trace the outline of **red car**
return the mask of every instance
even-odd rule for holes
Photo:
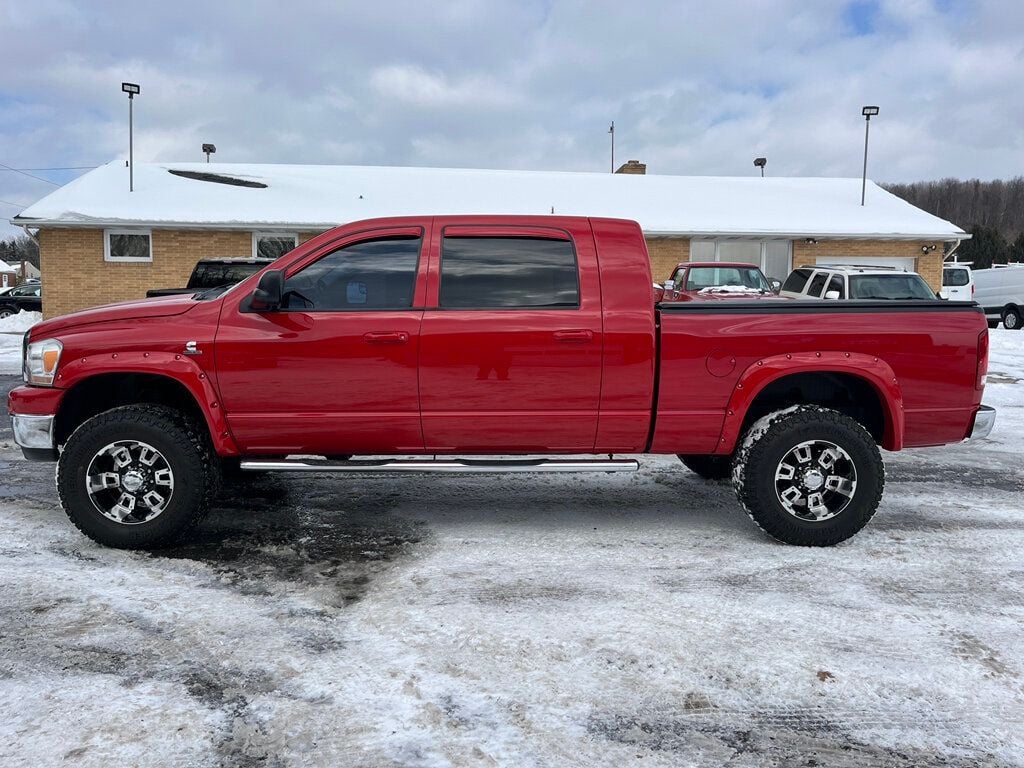
[[[677,265],[670,279],[664,283],[661,301],[689,301],[696,300],[777,298],[777,287],[768,280],[757,266],[748,263],[734,262],[684,262]],[[775,281],[780,288],[781,283]]]
[[[428,216],[355,222],[321,234],[237,285],[203,293],[121,303],[43,321],[25,335],[25,384],[8,395],[16,441],[29,459],[56,460],[59,501],[76,526],[101,544],[153,548],[178,537],[205,514],[223,477],[238,471],[337,472],[609,472],[637,470],[638,462],[614,454],[675,454],[703,477],[730,477],[747,512],[769,535],[794,545],[832,545],[858,532],[876,511],[885,479],[879,450],[950,443],[988,434],[995,412],[981,404],[988,354],[988,328],[980,308],[967,302],[691,301],[652,305],[650,262],[642,232],[636,222],[582,217]]]

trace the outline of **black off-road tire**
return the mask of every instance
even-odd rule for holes
[[[724,455],[685,455],[681,454],[677,456],[685,466],[700,477],[711,480],[721,480],[731,477],[733,456]]]
[[[124,549],[155,549],[173,542],[198,523],[208,512],[220,484],[220,464],[203,429],[181,412],[169,407],[150,405],[131,405],[112,409],[91,418],[78,427],[68,439],[58,460],[56,480],[60,503],[71,521],[85,535],[102,545]],[[106,445],[123,440],[137,440],[147,443],[160,452],[172,471],[175,483],[166,507],[151,520],[129,525],[110,520],[98,511],[90,498],[86,474],[93,457]]]
[[[866,526],[876,511],[883,492],[885,474],[877,443],[862,425],[837,411],[817,406],[805,405],[786,409],[764,416],[748,429],[734,460],[732,482],[739,500],[752,520],[768,535],[784,543],[803,546],[832,546],[850,538]],[[776,489],[776,470],[789,451],[804,442],[813,440],[829,441],[846,452],[856,469],[857,484],[849,503],[835,517],[819,521],[802,519],[788,511],[781,501]]]

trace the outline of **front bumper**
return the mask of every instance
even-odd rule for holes
[[[15,443],[20,446],[26,459],[35,460],[54,460],[58,457],[54,443],[54,425],[55,417],[51,415],[26,415],[12,414],[11,417]]]
[[[989,406],[981,405],[975,417],[973,428],[967,438],[969,440],[981,439],[987,437],[991,432],[995,422],[996,414],[995,409]]]

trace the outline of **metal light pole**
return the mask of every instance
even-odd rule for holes
[[[760,157],[754,159],[753,163],[755,167],[760,167],[761,176],[763,179],[766,163],[767,161],[765,157]]]
[[[613,174],[615,170],[614,149],[614,136],[615,132],[614,121],[612,121],[608,132],[611,136],[611,171]]]
[[[862,181],[862,197],[861,204],[863,207],[865,203],[866,183],[866,176],[869,132],[870,118],[879,114],[879,106],[863,106],[862,113],[866,119],[864,155]]]
[[[129,160],[130,182],[130,191],[133,191],[133,172],[134,168],[133,153],[133,100],[135,95],[140,93],[140,86],[137,84],[122,82],[121,87],[122,91],[128,94],[129,102]]]
[[[216,152],[216,147],[211,143],[202,143],[202,150],[206,155],[206,162],[209,163],[211,154]]]

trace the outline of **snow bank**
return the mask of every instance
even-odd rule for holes
[[[35,312],[19,311],[18,313],[4,318],[0,318],[0,333],[23,333],[34,325],[42,320],[42,316],[41,312]]]
[[[41,312],[28,312],[22,311],[14,315],[0,319],[0,375],[18,374],[21,370],[21,346],[23,333],[34,325],[42,320]]]

